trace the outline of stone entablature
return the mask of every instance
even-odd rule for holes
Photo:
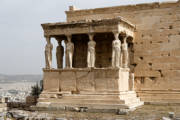
[[[96,20],[90,21],[86,21],[72,22],[68,22],[52,23],[42,24],[42,26],[44,30],[44,35],[47,36],[52,36],[59,35],[63,37],[63,35],[72,34],[83,34],[96,33],[113,32],[117,32],[126,34],[129,36],[134,37],[135,25],[134,25],[129,22],[124,20],[120,17],[115,17],[117,18],[111,19]]]

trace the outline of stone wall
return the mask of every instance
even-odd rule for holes
[[[88,69],[90,68],[85,69],[77,68],[73,68],[75,69],[53,70],[44,70],[44,92],[68,92],[72,93],[74,92],[76,93],[81,92],[98,93],[103,93],[103,92],[108,94],[110,91],[111,95],[113,93],[117,94],[121,91],[127,91],[129,87],[128,78],[129,74],[129,70],[127,69],[118,69],[106,68],[102,68]]]
[[[68,11],[66,12],[67,16],[67,21],[75,21],[96,19],[111,18],[115,17],[120,16],[127,20],[136,25],[136,29],[134,43],[134,61],[132,64],[135,68],[135,85],[136,90],[141,98],[145,101],[156,101],[158,102],[162,100],[167,101],[173,102],[177,102],[180,97],[179,93],[180,89],[180,28],[180,2],[173,3],[165,3],[159,4],[161,3],[144,4],[136,5],[122,6],[103,8],[92,9],[86,10]],[[163,96],[168,96],[166,98]]]
[[[72,41],[74,44],[75,49],[74,47],[73,63],[73,67],[76,68],[86,68],[87,66],[87,61],[86,63],[87,59],[87,50],[88,44],[87,46],[89,39],[89,38],[87,34],[82,34],[78,35],[73,35],[72,37]]]

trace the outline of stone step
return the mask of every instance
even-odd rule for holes
[[[129,94],[135,94],[133,93],[137,94],[136,93],[135,91],[108,91],[108,94],[107,91],[103,92],[104,91],[95,91],[97,92],[89,91],[80,91],[79,93],[82,95],[105,95],[109,94],[114,95],[120,94],[121,95],[126,94],[124,95]]]
[[[136,103],[140,102],[140,98],[139,98],[135,97],[137,98],[127,99],[125,100],[125,104]]]
[[[54,102],[50,104],[47,104],[43,102],[38,102],[37,106],[40,107],[49,107],[47,108],[53,107],[60,108],[71,107],[75,107],[73,108],[78,107],[87,107],[89,109],[103,109],[101,110],[110,109],[122,109],[120,108],[124,109],[128,109],[129,107],[128,105],[124,104],[109,104],[99,103],[101,104],[97,103],[99,104],[95,103],[89,103],[85,104],[81,103],[77,104],[78,103],[56,103]]]
[[[144,102],[142,101],[137,102],[128,104],[127,104],[129,108],[130,109],[135,108],[139,106],[144,105]]]
[[[91,99],[104,99],[108,100],[117,99],[125,99],[136,98],[136,94],[128,94],[126,95],[121,96],[115,95],[63,95],[62,98],[65,99],[88,99],[86,98]]]
[[[153,93],[155,94],[149,93],[139,93],[138,96],[142,98],[142,97],[146,97],[159,98],[168,99],[169,98],[173,99],[180,98],[180,94],[159,94]]]
[[[72,102],[77,103],[100,103],[102,102],[104,104],[114,103],[115,104],[126,104],[139,102],[140,100],[141,99],[137,98],[135,93],[129,93],[131,94],[127,94],[119,97],[118,95],[87,95],[77,94],[79,95],[75,94],[67,94],[63,96],[60,98],[55,98],[57,97],[51,98],[49,98],[41,96],[39,100],[41,102],[47,102],[49,101],[54,102],[68,102],[69,100],[69,103],[74,103]],[[53,96],[53,93],[52,95],[48,94],[48,95]],[[120,99],[121,97],[121,101]],[[49,100],[47,101],[45,100]]]
[[[126,102],[123,100],[114,100],[110,99],[112,100],[97,99],[96,100],[94,99],[82,99],[84,100],[80,99],[40,99],[42,98],[38,99],[38,102],[49,102],[49,101],[57,103],[66,103],[81,104],[89,104],[93,103],[100,104],[123,104]]]
[[[153,97],[155,98],[151,97],[141,97],[141,101],[148,102],[162,102],[166,103],[164,102],[169,103],[180,103],[180,98],[157,98]]]
[[[131,98],[123,100],[116,99],[112,100],[114,99],[86,99],[88,98],[84,99],[68,99],[70,98],[66,99],[62,98],[63,99],[39,99],[39,102],[47,102],[49,101],[57,103],[61,103],[68,104],[66,103],[73,104],[125,104],[136,103],[140,102],[140,99],[136,97],[137,98]]]
[[[122,103],[118,101],[119,102],[111,101],[109,104],[106,100],[105,102],[101,100],[99,101],[95,101],[89,100],[92,102],[86,101],[80,101],[76,102],[78,101],[72,101],[74,102],[70,101],[56,102],[55,101],[51,103],[51,107],[52,105],[52,104],[56,106],[54,107],[62,106],[60,107],[65,106],[76,106],[85,107],[92,108],[107,109],[113,109],[124,108],[129,109],[134,108],[138,106],[140,106],[144,104],[145,103],[138,100],[131,102],[133,103],[124,104],[124,102],[122,102]],[[44,103],[41,101],[39,101],[39,103]]]
[[[138,96],[140,97],[142,101],[149,102],[167,102],[180,103],[180,92],[176,91],[178,92],[161,91],[141,91],[143,92],[138,92]]]
[[[97,98],[97,99],[102,98],[107,99],[112,98],[116,98],[114,99],[119,98],[123,99],[128,98],[133,98],[137,96],[135,92],[133,91],[129,91],[127,92],[121,92],[118,94],[119,93],[114,94],[116,93],[112,94],[108,93],[104,94],[106,93],[100,94],[95,93],[93,94],[94,93],[89,94],[91,93],[81,94],[83,93],[79,94],[73,94],[67,93],[69,94],[54,93],[48,92],[50,93],[44,93],[40,95],[40,98],[56,98],[60,97],[67,98],[75,98],[73,99],[78,98],[78,99],[80,98],[84,99],[85,98],[86,100],[87,96],[89,98],[94,98],[92,99]]]
[[[127,98],[136,98],[137,96],[137,94],[135,93],[133,94],[129,94],[121,96],[123,95],[120,95],[120,98],[124,99]]]
[[[104,99],[108,100],[112,99],[110,100],[115,99],[119,99],[119,96],[115,95],[101,95],[103,96],[99,95],[63,95],[62,98],[65,99]]]

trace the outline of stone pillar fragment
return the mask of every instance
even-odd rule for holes
[[[113,40],[112,45],[112,67],[115,68],[119,68],[120,67],[121,59],[121,41],[119,39],[119,34],[117,31],[115,34],[114,32],[115,40]]]
[[[58,69],[63,68],[63,60],[64,52],[64,48],[61,43],[62,40],[58,40],[58,45],[56,49],[56,53],[57,67]]]
[[[72,68],[73,57],[74,51],[74,43],[71,42],[71,35],[67,35],[67,40],[68,40],[66,44],[66,68]]]
[[[50,41],[50,37],[46,37],[47,45],[46,43],[45,50],[45,57],[46,69],[51,69],[52,67],[52,52],[53,46]]]
[[[134,73],[130,73],[129,76],[129,90],[133,91],[134,89]]]
[[[88,43],[88,47],[87,60],[87,67],[95,67],[95,54],[96,56],[95,49],[96,43],[93,39],[93,35],[91,34],[89,34],[89,37],[90,41]]]

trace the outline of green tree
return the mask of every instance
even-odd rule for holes
[[[40,80],[40,87],[42,93],[43,90],[43,80]]]
[[[37,82],[36,85],[32,86],[31,89],[31,96],[39,97],[37,96],[39,96],[41,92],[41,88],[39,86]]]

